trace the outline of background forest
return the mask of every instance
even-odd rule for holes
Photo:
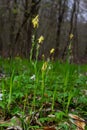
[[[72,33],[74,35],[72,48],[73,58],[75,62],[87,62],[87,30],[86,32],[87,24],[87,1],[85,0],[0,0],[0,55],[6,57],[11,57],[19,55],[19,56],[24,57],[29,57],[30,53],[33,29],[32,24],[32,18],[34,18],[38,13],[39,17],[39,26],[36,32],[38,38],[41,35],[43,35],[45,40],[44,41],[43,45],[41,47],[39,54],[39,58],[40,60],[43,53],[47,57],[49,57],[49,51],[51,48],[55,48],[55,57],[56,59],[60,58],[64,59],[66,56],[67,49],[69,45],[69,35]]]

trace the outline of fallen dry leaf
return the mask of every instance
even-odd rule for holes
[[[86,122],[84,119],[79,117],[79,116],[71,114],[69,114],[70,119],[71,117],[70,121],[77,126],[77,130],[85,130]]]
[[[48,127],[44,127],[44,130],[56,130],[56,128],[52,126],[51,127],[47,126]]]

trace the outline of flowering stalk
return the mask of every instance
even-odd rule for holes
[[[42,88],[41,86],[42,92],[42,99],[43,99],[45,88],[45,74],[47,69],[48,63],[46,62],[44,62],[41,69],[42,73]]]
[[[35,32],[34,34],[32,37],[32,46],[30,54],[30,61],[34,68],[35,76],[34,90],[34,95],[33,97],[32,108],[33,106],[35,111],[36,100],[36,98],[38,83],[38,74],[37,65],[39,52],[40,46],[43,42],[44,41],[44,37],[41,35],[36,41],[35,36]],[[38,28],[39,24],[39,16],[37,15],[36,17],[32,19],[33,28],[35,29],[36,32],[36,28]],[[36,52],[35,61],[33,61],[33,53],[35,46],[36,48]]]
[[[67,61],[70,63],[70,62],[73,58],[72,51],[72,40],[74,36],[72,33],[71,33],[69,37],[70,41],[68,49]]]

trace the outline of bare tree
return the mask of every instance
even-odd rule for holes
[[[65,0],[58,0],[58,13],[57,26],[57,30],[56,43],[55,56],[56,57],[58,58],[59,54],[59,48],[60,40],[61,30],[62,24],[64,17],[64,15],[67,9],[67,2],[69,1]]]
[[[78,38],[77,25],[78,18],[79,6],[79,1],[78,0],[74,0],[73,3],[71,13],[70,24],[70,28],[68,36],[68,40],[63,52],[62,58],[65,58],[67,54],[68,49],[70,41],[70,34],[73,34],[74,36],[74,40],[73,49],[73,54],[77,53],[75,52],[74,51],[76,49],[77,52],[78,48]],[[77,43],[77,46],[76,45]],[[75,47],[75,46],[76,46],[76,47]]]

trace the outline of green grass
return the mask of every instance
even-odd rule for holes
[[[26,59],[22,59],[19,57],[14,58],[16,59],[0,59],[0,71],[5,77],[0,78],[0,93],[2,93],[3,94],[2,99],[0,102],[0,119],[5,118],[3,119],[7,120],[15,115],[16,115],[21,118],[23,130],[41,128],[46,125],[53,124],[55,124],[58,128],[66,130],[70,129],[73,130],[75,129],[75,126],[73,125],[68,126],[66,122],[70,123],[69,122],[68,118],[68,114],[71,113],[76,114],[86,119],[87,115],[87,74],[86,76],[87,70],[87,65],[79,65],[64,63],[62,63],[58,61],[54,62],[49,61],[45,70],[43,72],[41,69],[44,63],[44,61],[33,61],[32,60],[33,64]],[[34,117],[37,117],[38,122],[39,122],[43,125],[41,126],[35,121]],[[28,122],[25,121],[26,117],[29,117]],[[55,117],[56,118],[47,116],[50,115],[54,115]]]

